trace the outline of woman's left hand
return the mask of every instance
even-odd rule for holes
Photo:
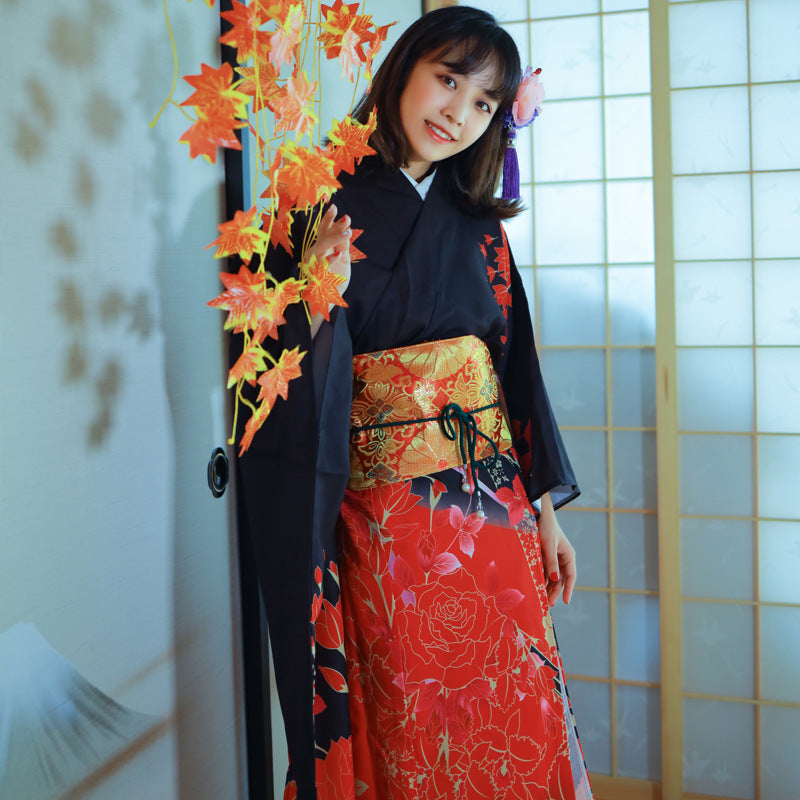
[[[549,494],[544,494],[541,499],[542,508],[538,523],[539,536],[541,545],[546,583],[546,589],[550,605],[554,606],[561,592],[565,604],[569,604],[576,581],[576,563],[575,552],[557,520]]]

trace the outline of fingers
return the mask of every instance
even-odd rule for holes
[[[556,540],[550,536],[540,538],[543,558],[543,565],[546,581],[546,589],[550,606],[554,605],[558,595],[561,576],[560,577]]]
[[[561,566],[561,572],[564,580],[563,599],[565,604],[569,604],[576,581],[577,574],[575,554],[574,550],[567,542],[567,548],[563,554]]]

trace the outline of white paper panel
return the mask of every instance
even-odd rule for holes
[[[612,351],[611,358],[612,382],[612,425],[622,427],[654,427],[656,423],[655,378],[655,363],[654,350],[649,349],[625,349]]]
[[[535,133],[533,140],[534,148],[534,167],[535,179],[540,182],[549,181],[597,179],[603,178],[601,100],[589,100],[561,101],[547,104],[546,109],[534,123]]]
[[[652,180],[610,182],[606,184],[607,247],[609,261],[613,263],[631,263],[652,261],[654,257],[653,202]]]
[[[732,259],[750,258],[751,254],[751,224],[750,175],[720,175],[699,177],[681,177],[673,179],[673,206],[675,241],[675,258],[679,260]]]
[[[681,541],[681,588],[683,596],[728,599],[751,600],[754,596],[754,571],[753,522],[744,520],[698,519],[685,518],[680,521]]]
[[[658,598],[653,596],[618,594],[616,598],[616,677],[627,680],[657,682],[660,677],[660,630]]]
[[[798,489],[798,466],[800,462],[800,436],[772,436],[758,436],[758,456],[759,472],[758,495],[760,516],[777,518],[800,519],[800,493]]]
[[[757,344],[785,345],[800,344],[800,260],[789,260],[785,261],[755,261],[755,323]]]
[[[754,253],[757,258],[797,258],[800,254],[800,192],[800,171],[780,173],[762,173],[753,175],[753,207]]]
[[[652,173],[652,122],[651,103],[649,95],[605,99],[605,132],[606,176],[612,178],[650,177]]]
[[[549,99],[577,97],[594,97],[600,95],[600,25],[598,16],[577,17],[579,18],[536,22],[531,23],[531,46],[537,65],[543,65],[542,81]]]
[[[681,434],[679,438],[680,486],[680,507],[682,513],[734,516],[753,516],[753,463],[752,440],[750,436],[718,435],[695,435]],[[763,478],[763,459],[758,459]],[[763,487],[763,479],[758,484]]]
[[[605,433],[601,431],[585,431],[563,430],[562,435],[573,466],[578,475],[582,494],[571,504],[576,506],[595,507],[607,507],[608,501],[606,454],[606,440]]]
[[[530,13],[532,19],[551,17],[558,17],[583,14],[590,14],[599,10],[599,5],[598,0],[530,0]]]
[[[794,0],[750,0],[749,7],[751,81],[797,80],[800,76],[800,58],[798,58],[798,31],[800,27],[800,5]]]
[[[797,791],[798,771],[798,761],[797,744],[800,739],[800,709],[766,706],[761,708],[761,746],[762,790],[764,798],[792,798]]]
[[[714,431],[752,431],[754,423],[753,378],[753,354],[751,348],[680,348],[677,354],[678,423],[681,430]]]
[[[656,441],[654,432],[614,431],[612,435],[613,457],[613,502],[616,507],[654,510],[657,506],[656,463]]]
[[[661,779],[661,701],[659,689],[630,686],[618,686],[616,690],[616,725],[618,771],[621,776],[656,781]]]
[[[682,639],[683,691],[734,697],[753,698],[755,689],[754,673],[754,611],[751,606],[702,602],[684,602],[682,610]]]
[[[604,210],[603,183],[598,182],[566,185],[536,185],[535,190],[536,262],[540,265],[604,263],[605,259]]]
[[[543,349],[540,353],[540,362],[550,400],[560,425],[595,426],[604,426],[606,421],[606,374],[604,353],[601,349],[587,350],[551,350]]]
[[[658,517],[654,514],[614,513],[615,586],[627,589],[658,590]]]
[[[797,703],[800,696],[800,607],[767,607],[759,607],[759,635],[760,689],[763,697],[772,700]]]
[[[605,343],[605,290],[602,267],[575,268],[566,269],[543,268],[537,269],[539,340],[541,345],[599,345]]]
[[[484,10],[495,16],[499,22],[503,22],[524,19],[527,15],[527,0],[470,0],[469,5],[472,7]]]
[[[683,709],[683,791],[750,800],[755,797],[754,772],[755,750],[755,712],[753,707],[747,704],[685,698]]]
[[[608,555],[608,515],[602,512],[571,510],[569,506],[558,511],[558,520],[576,551],[578,568],[578,585],[586,587],[609,587]]]
[[[800,169],[800,83],[780,85],[757,85],[752,87],[753,168],[757,170],[782,169]]]
[[[610,323],[610,339],[612,344],[625,345],[653,345],[655,341],[655,271],[653,265],[633,265],[629,266],[610,266],[608,270],[608,296]]]
[[[646,11],[603,16],[602,21],[604,91],[606,95],[645,93],[650,92],[650,57],[649,16]]]
[[[578,725],[581,744],[588,770],[595,773],[611,774],[610,699],[610,686],[606,684],[575,680],[570,680],[568,686],[570,699],[579,716]]]
[[[745,0],[720,0],[713,2],[701,2],[671,6],[669,15],[670,65],[671,83],[672,87],[706,86],[747,82],[747,29]]]
[[[752,324],[752,267],[749,261],[726,262],[692,262],[675,264],[676,338],[678,345],[751,345],[753,340]]]
[[[800,604],[800,532],[800,522],[772,521],[760,521],[759,526],[758,549],[759,588],[759,598],[765,602],[791,603]]]
[[[800,347],[792,348],[756,348],[756,385],[758,401],[758,431],[763,432],[786,433],[800,433]],[[800,478],[800,464],[797,471]]]
[[[672,169],[675,174],[691,173],[750,171],[750,140],[749,103],[747,86],[722,88],[674,90],[671,95]]]
[[[566,606],[560,601],[551,609],[560,649],[565,664],[569,664],[569,670],[571,674],[609,678],[609,623],[608,594],[595,591],[584,591],[579,589],[574,592],[570,605]]]

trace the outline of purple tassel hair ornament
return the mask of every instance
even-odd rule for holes
[[[505,111],[504,124],[508,131],[508,142],[504,156],[503,171],[503,177],[502,200],[516,200],[520,198],[519,181],[519,165],[515,142],[516,136],[516,128],[511,111]]]
[[[503,166],[503,184],[502,199],[507,201],[520,199],[519,182],[519,166],[515,140],[518,128],[528,127],[539,114],[540,105],[544,98],[544,90],[539,81],[540,69],[533,70],[529,65],[522,75],[515,100],[511,108],[505,112],[502,122],[508,137]]]

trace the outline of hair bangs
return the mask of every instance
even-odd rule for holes
[[[498,29],[504,36],[481,36],[473,34],[467,34],[456,40],[451,40],[436,51],[427,55],[428,59],[441,62],[454,72],[461,75],[473,76],[486,70],[493,70],[494,74],[492,84],[487,87],[487,93],[497,101],[501,107],[510,106],[516,94],[520,75],[520,65],[515,45],[506,32]]]

